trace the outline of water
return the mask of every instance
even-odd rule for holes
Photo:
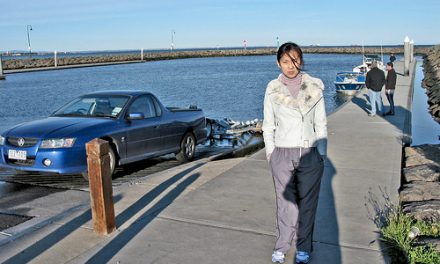
[[[5,81],[0,81],[0,132],[18,123],[45,117],[49,115],[64,104],[81,94],[101,90],[117,90],[121,89],[144,90],[152,92],[167,106],[187,107],[191,104],[196,104],[203,109],[209,118],[222,118],[227,117],[237,120],[248,120],[256,118],[263,119],[263,97],[268,82],[278,76],[279,72],[275,56],[250,56],[245,57],[197,58],[150,62],[142,63],[49,71],[9,74]],[[349,98],[336,93],[333,83],[337,71],[348,70],[361,63],[361,55],[304,54],[305,70],[311,75],[322,79],[326,87],[324,94],[328,114],[332,112]]]
[[[428,98],[426,94],[426,90],[421,86],[424,76],[422,67],[423,63],[420,59],[417,62],[415,79],[414,82],[414,86],[412,108],[412,146],[415,146],[425,144],[440,144],[440,124],[435,121],[432,116],[428,110]]]

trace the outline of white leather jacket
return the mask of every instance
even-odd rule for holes
[[[275,147],[286,147],[284,148],[299,147],[303,148],[312,147],[316,147],[321,155],[326,155],[327,149],[327,123],[324,99],[323,96],[324,85],[320,79],[314,78],[303,72],[300,90],[297,98],[293,98],[285,85],[278,79],[272,80],[267,87],[264,100],[264,110],[263,133],[267,157],[269,158]]]

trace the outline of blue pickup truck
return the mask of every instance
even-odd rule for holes
[[[172,153],[176,153],[176,158],[183,161],[188,161],[194,158],[196,145],[204,142],[207,137],[206,120],[203,111],[194,106],[187,109],[164,107],[160,101],[152,94],[144,91],[112,91],[91,93],[79,97],[62,107],[47,118],[20,124],[6,131],[0,135],[0,167],[14,169],[18,171],[50,172],[62,174],[81,174],[87,179],[87,162],[85,144],[96,137],[106,140],[110,143],[110,162],[112,174],[116,166]]]

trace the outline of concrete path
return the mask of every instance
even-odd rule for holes
[[[398,203],[398,189],[400,185],[400,176],[402,156],[402,141],[407,140],[410,127],[411,109],[410,95],[412,94],[412,85],[414,62],[411,67],[410,77],[404,77],[398,73],[403,73],[403,62],[399,62],[394,66],[398,75],[395,96],[395,103],[396,115],[383,117],[378,115],[369,118],[366,108],[370,109],[367,90],[360,93],[338,111],[328,117],[329,140],[328,159],[326,163],[325,175],[322,184],[314,238],[316,247],[315,263],[330,263],[326,261],[332,259],[334,263],[382,263],[386,261],[383,256],[384,246],[379,243],[378,239],[377,228],[370,218],[366,207],[373,208],[367,198],[371,197],[376,201],[384,203],[383,194],[388,195],[393,202]],[[383,96],[386,111],[389,111],[387,99]]]
[[[270,258],[275,239],[275,199],[272,180],[264,152],[263,149],[250,157],[215,161],[200,160],[143,178],[138,181],[114,188],[114,196],[118,230],[109,236],[93,235],[90,211],[87,204],[74,208],[69,215],[54,219],[51,223],[10,237],[8,242],[0,246],[0,262],[11,263],[162,263],[271,263]],[[399,186],[403,131],[407,127],[410,114],[408,96],[411,89],[411,78],[398,75],[398,84],[395,97],[397,115],[388,117],[368,117],[366,110],[366,99],[364,91],[329,117],[329,151],[322,185],[314,238],[315,250],[312,263],[386,263],[382,245],[378,242],[377,228],[368,216],[366,206],[369,193],[381,196],[380,188],[388,193],[393,200],[397,200],[397,190]],[[397,72],[402,72],[403,63],[396,63]],[[289,254],[288,263],[292,263],[293,250]]]

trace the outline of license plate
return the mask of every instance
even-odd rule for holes
[[[27,158],[27,152],[23,150],[8,150],[8,157],[9,159],[22,160],[26,160]]]

